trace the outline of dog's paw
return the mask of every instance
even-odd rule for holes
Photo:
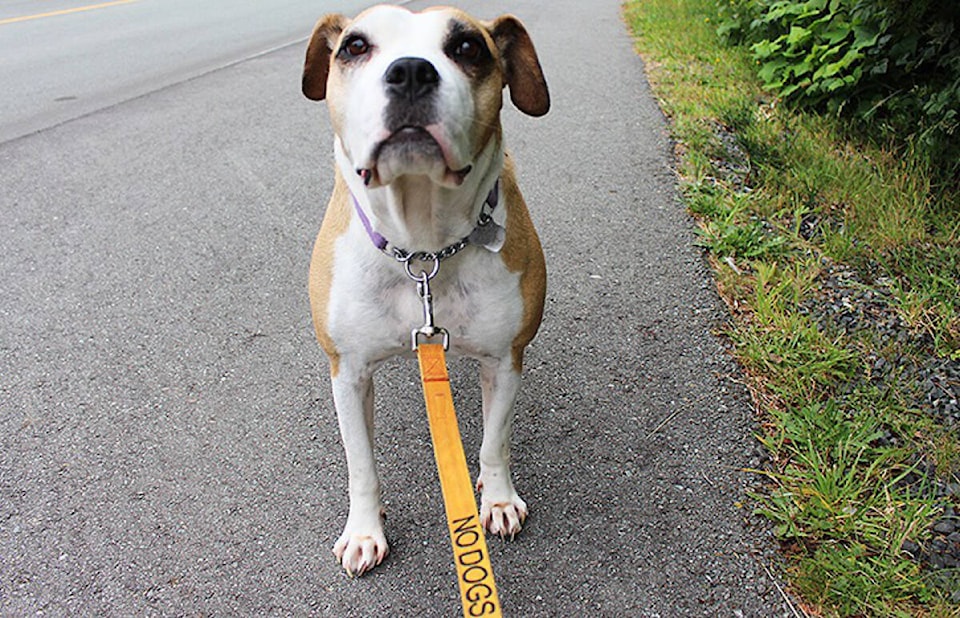
[[[384,534],[382,525],[366,530],[355,529],[348,524],[333,548],[333,552],[340,563],[350,577],[361,576],[382,562],[389,552],[389,548]]]
[[[497,500],[487,496],[485,491],[481,498],[480,519],[483,526],[489,533],[498,535],[503,539],[508,537],[512,540],[515,535],[520,531],[527,515],[527,504],[513,491],[512,497],[502,500]]]

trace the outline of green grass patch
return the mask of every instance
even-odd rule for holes
[[[940,355],[960,360],[960,289],[960,245],[943,245],[924,243],[905,245],[893,248],[880,257],[887,271],[898,274],[893,285],[894,295],[901,313],[912,327],[929,335]]]
[[[789,109],[764,89],[749,49],[726,46],[717,35],[718,3],[714,0],[630,0],[624,8],[655,93],[669,118],[677,147],[681,194],[699,223],[698,242],[708,252],[720,293],[735,317],[726,332],[757,402],[762,430],[758,437],[771,454],[771,468],[756,472],[768,481],[756,497],[758,511],[771,521],[784,547],[790,584],[808,611],[825,616],[949,616],[960,612],[950,600],[950,578],[934,577],[902,549],[906,541],[923,547],[946,504],[931,489],[938,479],[948,479],[960,472],[960,449],[956,433],[938,424],[926,409],[914,370],[924,362],[960,358],[960,194],[942,183],[927,159],[899,151],[896,155],[836,119]]]

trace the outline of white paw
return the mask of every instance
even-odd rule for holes
[[[370,527],[366,530],[361,530],[357,527],[350,525],[349,521],[343,533],[333,547],[333,552],[340,563],[350,577],[360,576],[381,563],[388,553],[389,549],[383,530],[382,524]]]
[[[489,486],[485,487],[482,481],[478,483],[478,489],[482,490],[481,498],[480,517],[481,523],[489,533],[498,535],[503,539],[510,537],[511,541],[515,535],[521,531],[523,523],[527,515],[527,505],[512,488],[505,488],[500,492],[493,492]]]

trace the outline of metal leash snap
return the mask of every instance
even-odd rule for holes
[[[446,330],[434,324],[432,296],[429,283],[437,274],[439,270],[440,258],[435,255],[428,255],[425,259],[419,255],[407,255],[403,260],[407,275],[417,283],[417,290],[422,302],[424,321],[422,326],[411,331],[411,343],[413,352],[418,350],[420,337],[430,338],[440,335],[444,351],[449,350],[449,335]],[[433,267],[430,273],[422,269],[419,275],[414,274],[410,264],[413,258],[423,261],[433,261]]]

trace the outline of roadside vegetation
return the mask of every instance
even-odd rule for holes
[[[655,92],[673,128],[682,196],[699,224],[699,235],[732,318],[723,331],[744,371],[758,414],[758,437],[770,455],[753,502],[770,521],[783,548],[786,575],[799,612],[817,616],[960,616],[960,407],[960,166],[959,162],[960,38],[957,32],[918,27],[931,13],[960,29],[954,0],[860,2],[847,0],[628,0],[624,11]],[[877,7],[904,7],[904,16]],[[889,49],[910,35],[913,44]],[[895,31],[905,25],[914,29],[907,36]]]

